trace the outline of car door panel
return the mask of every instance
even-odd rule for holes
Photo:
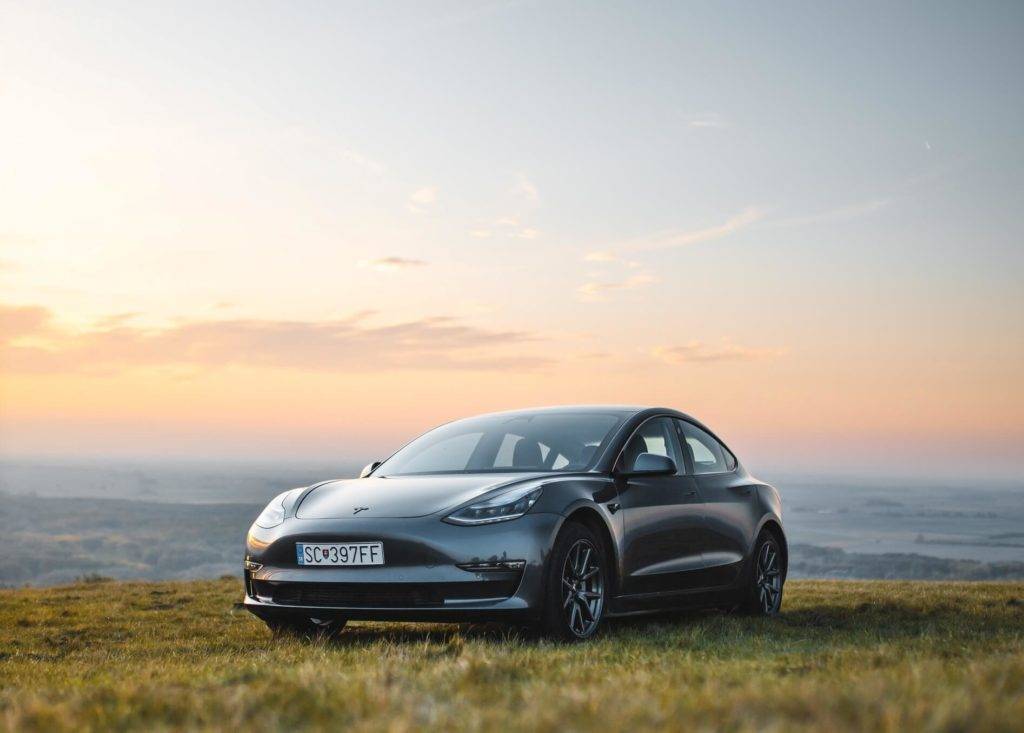
[[[696,484],[686,476],[663,477],[637,477],[629,479],[620,490],[625,540],[623,549],[624,573],[623,591],[630,594],[675,591],[695,587],[697,572],[704,566],[697,536],[703,524],[703,512]]]
[[[713,436],[688,422],[679,421],[685,450],[694,469],[694,477],[702,498],[706,533],[703,550],[703,558],[715,585],[726,585],[737,581],[750,549],[759,514],[755,482],[735,464],[735,459]],[[701,451],[703,455],[695,455],[695,451]],[[717,463],[710,463],[713,457]]]
[[[616,479],[623,524],[623,576],[622,590],[623,594],[643,594],[682,591],[702,586],[701,571],[704,566],[700,544],[704,526],[703,508],[697,483],[685,473],[685,465],[676,435],[668,418],[653,418],[663,421],[669,445],[661,444],[650,421],[640,428],[630,441],[646,429],[648,447],[654,450],[668,450],[679,467],[677,475],[620,477]]]
[[[716,576],[721,584],[728,584],[737,580],[745,559],[749,552],[758,517],[756,490],[746,476],[740,473],[700,475],[696,477],[705,498],[704,507],[708,533],[708,545],[704,553],[708,567],[716,570]]]

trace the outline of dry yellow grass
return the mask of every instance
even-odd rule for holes
[[[0,590],[0,727],[12,730],[210,729],[221,730],[335,729],[404,731],[427,728],[473,730],[635,730],[1024,731],[1024,583],[791,582],[781,618],[767,620],[700,614],[613,623],[594,643],[565,646],[493,630],[426,625],[354,624],[334,644],[272,638],[259,622],[231,606],[241,593],[235,580],[186,583],[90,583],[60,588]]]

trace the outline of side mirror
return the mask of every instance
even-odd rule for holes
[[[674,460],[666,456],[650,453],[641,453],[637,457],[631,470],[626,471],[623,475],[629,476],[638,475],[669,475],[677,473],[677,468]]]
[[[381,461],[375,461],[365,466],[360,473],[359,478],[364,478],[370,475],[374,470],[381,465]]]

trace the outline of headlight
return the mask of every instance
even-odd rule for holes
[[[272,528],[281,524],[284,520],[285,516],[284,501],[290,492],[283,492],[274,498],[261,513],[255,521],[256,525],[263,528]]]
[[[530,486],[510,490],[481,502],[476,503],[460,509],[445,517],[443,521],[460,525],[475,525],[499,522],[515,519],[524,515],[536,503],[543,489]]]

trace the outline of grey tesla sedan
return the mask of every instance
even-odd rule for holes
[[[780,608],[787,568],[787,549],[778,491],[750,475],[723,442],[696,419],[673,409],[583,405],[496,413],[450,422],[415,439],[386,460],[366,467],[358,479],[328,481],[281,493],[262,512],[248,532],[244,565],[245,607],[278,632],[333,636],[351,619],[427,621],[499,621],[536,626],[550,636],[574,641],[594,636],[606,618],[697,606],[714,606],[771,616]]]

